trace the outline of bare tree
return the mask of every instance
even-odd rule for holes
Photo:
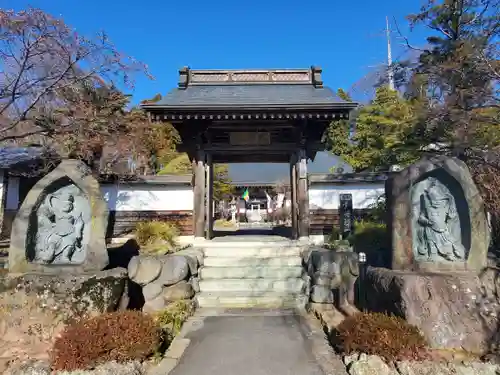
[[[118,89],[132,89],[134,84],[133,76],[138,72],[150,76],[145,65],[118,51],[103,31],[90,38],[81,35],[62,21],[38,9],[30,8],[24,11],[0,10],[0,144],[23,144],[32,143],[56,149],[60,154],[81,156],[102,154],[104,148],[114,149],[116,154],[121,149],[133,152],[142,147],[141,140],[150,136],[148,128],[149,122],[145,114],[137,110],[128,111],[129,98]]]

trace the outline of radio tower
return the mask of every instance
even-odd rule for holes
[[[387,69],[389,87],[391,90],[395,90],[394,75],[392,64],[392,60],[391,41],[389,23],[388,17],[386,15],[386,30],[388,54],[387,61],[388,67],[388,71]]]

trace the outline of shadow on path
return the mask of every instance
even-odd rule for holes
[[[291,238],[291,228],[283,226],[277,226],[279,227],[257,228],[243,228],[236,230],[214,230],[214,236],[213,240],[218,241],[229,239],[244,238],[248,240],[269,241],[282,240],[286,240]]]

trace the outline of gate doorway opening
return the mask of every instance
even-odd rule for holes
[[[191,160],[193,168],[194,207],[193,212],[194,237],[214,238],[214,208],[213,199],[214,163],[284,163],[288,165],[290,186],[290,237],[294,239],[307,238],[309,234],[309,208],[307,162],[314,159],[317,152],[324,149],[322,142],[323,133],[334,119],[347,119],[351,110],[356,107],[357,103],[345,101],[337,97],[331,89],[323,86],[320,68],[314,66],[308,69],[236,70],[192,70],[186,67],[180,70],[178,86],[157,102],[142,105],[154,121],[170,122],[177,130],[182,140],[180,151],[187,152]]]
[[[214,230],[214,237],[233,234],[279,235],[288,238],[292,238],[291,205],[290,176],[288,176],[288,164],[281,163],[277,164],[264,163],[250,164],[237,164],[230,164],[228,169],[231,177],[231,194],[224,200],[217,202],[216,206]]]

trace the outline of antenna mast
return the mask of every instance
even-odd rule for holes
[[[392,56],[391,43],[390,32],[388,16],[386,16],[386,30],[388,54],[387,60],[388,68],[388,77],[389,87],[391,90],[395,90],[394,75],[392,64]]]

